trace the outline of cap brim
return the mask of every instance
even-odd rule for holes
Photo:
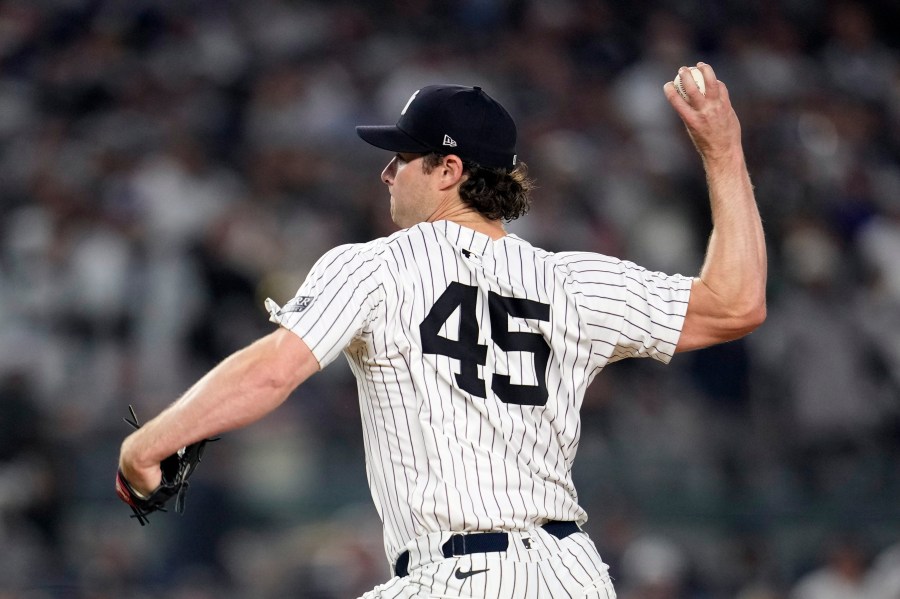
[[[416,153],[426,153],[432,151],[430,147],[416,140],[395,126],[357,126],[356,131],[359,137],[368,143],[376,147],[393,152]]]

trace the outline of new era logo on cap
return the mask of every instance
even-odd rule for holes
[[[355,129],[361,138],[374,146],[394,152],[415,153],[437,152],[442,154],[453,153],[463,159],[488,167],[512,170],[517,162],[515,148],[517,133],[514,121],[505,109],[479,87],[469,87],[457,85],[433,85],[424,87],[412,94],[403,109],[396,125],[380,126],[359,126]]]

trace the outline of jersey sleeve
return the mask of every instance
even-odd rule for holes
[[[630,262],[622,261],[623,275],[626,286],[626,308],[621,335],[612,361],[628,357],[650,357],[667,364],[673,356],[685,319],[693,278],[680,275],[671,275],[647,270]]]
[[[315,264],[294,297],[282,306],[278,306],[270,297],[265,302],[271,321],[290,330],[299,336],[311,350],[322,368],[329,364],[358,336],[364,332],[376,317],[383,297],[379,274],[380,261],[366,244],[351,244],[334,248],[322,256]]]
[[[594,345],[593,354],[604,364],[631,357],[649,357],[667,364],[672,359],[684,323],[693,279],[682,275],[671,275],[650,271],[631,262],[598,255],[582,255],[570,268],[570,284],[574,286],[585,328]]]

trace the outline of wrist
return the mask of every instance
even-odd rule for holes
[[[145,500],[150,495],[141,492],[130,482],[121,468],[118,471],[116,479],[116,491],[120,498],[127,503],[132,504],[130,495],[139,498],[137,499]]]
[[[118,477],[123,479],[138,497],[145,498],[151,494],[159,485],[161,481],[161,472],[159,462],[148,461],[141,461],[133,450],[133,445],[127,439],[123,442],[119,460]]]
[[[740,144],[719,150],[707,152],[702,154],[702,160],[705,168],[708,172],[718,170],[745,169],[745,159],[742,147],[741,148]]]
[[[132,473],[151,468],[159,463],[148,456],[146,452],[142,450],[139,438],[139,433],[135,432],[124,439],[120,448],[120,452],[119,467],[127,476]]]

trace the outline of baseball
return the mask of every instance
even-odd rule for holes
[[[698,67],[690,67],[691,74],[699,89],[702,94],[705,94],[705,84],[702,73]],[[680,95],[686,100],[688,100],[688,96],[683,84],[680,74],[677,74],[673,82]]]

